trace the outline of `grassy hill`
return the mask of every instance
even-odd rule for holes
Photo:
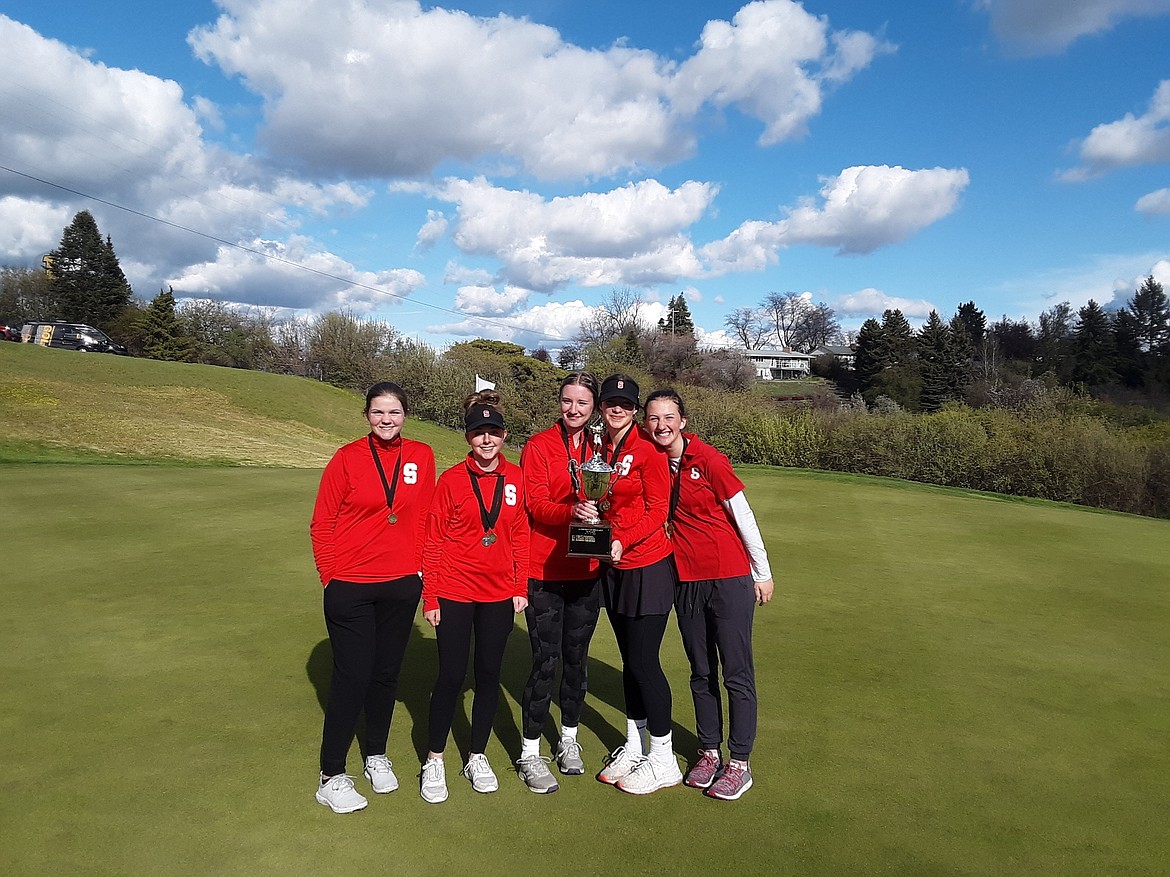
[[[364,432],[357,398],[306,380],[25,348],[0,344],[0,525],[6,566],[0,578],[0,732],[6,744],[0,873],[152,875],[369,873],[514,875],[543,870],[566,874],[923,875],[1155,875],[1170,873],[1170,844],[1159,826],[1170,811],[1170,522],[863,477],[762,468],[742,472],[777,574],[777,597],[756,613],[755,644],[761,711],[753,789],[738,803],[715,802],[682,787],[635,799],[585,777],[565,778],[557,795],[535,797],[507,768],[519,750],[519,702],[530,658],[522,620],[507,645],[501,709],[487,753],[502,781],[498,794],[477,796],[456,773],[470,728],[460,712],[448,750],[450,801],[437,807],[420,801],[416,780],[436,662],[433,632],[419,619],[408,653],[389,746],[403,787],[352,816],[338,817],[312,801],[323,704],[331,661],[306,531],[320,465],[340,442]],[[590,687],[580,735],[590,768],[624,737],[620,660],[609,626],[602,620],[590,655]],[[675,749],[685,759],[696,747],[685,657],[672,621],[662,655],[674,693]],[[413,422],[408,428],[452,459],[463,454],[461,436]]]
[[[34,345],[0,343],[0,462],[87,462],[213,464],[321,468],[339,445],[367,432],[362,412],[363,398],[314,380],[233,369],[48,349]],[[457,461],[467,450],[461,434],[411,420],[405,433],[433,446],[440,469]]]

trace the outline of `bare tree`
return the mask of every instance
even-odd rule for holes
[[[797,342],[796,333],[797,328],[813,306],[801,293],[786,292],[784,293],[770,293],[761,303],[762,318],[767,322],[769,331],[775,344],[780,347],[787,348],[794,346]]]
[[[615,339],[632,334],[636,337],[640,337],[649,331],[642,314],[644,302],[629,286],[618,289],[612,289],[605,299],[593,309],[591,313],[582,323],[574,341],[579,347],[585,347],[590,345],[603,346]]]
[[[731,350],[718,350],[703,355],[702,360],[694,374],[694,380],[701,385],[715,389],[737,392],[748,389],[754,381],[755,369],[752,363],[743,355]]]
[[[793,330],[793,346],[805,352],[810,352],[820,346],[826,345],[835,340],[840,333],[840,326],[836,318],[834,310],[825,303],[821,302],[809,308],[802,314]]]
[[[769,333],[769,326],[759,310],[745,307],[737,309],[727,316],[724,322],[725,326],[731,331],[732,335],[744,349],[758,349],[762,347]]]

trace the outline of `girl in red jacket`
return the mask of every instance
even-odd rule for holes
[[[737,800],[753,785],[749,762],[756,735],[758,709],[752,647],[752,628],[755,606],[767,604],[773,593],[772,573],[760,532],[741,483],[727,457],[692,434],[683,433],[687,421],[684,402],[674,389],[657,390],[647,398],[645,424],[653,439],[670,461],[672,476],[670,520],[680,581],[676,597],[676,618],[691,668],[691,687],[700,746],[699,759],[687,773],[685,783],[721,800]],[[723,715],[718,676],[720,664],[728,699],[730,761],[724,764],[721,754]]]
[[[431,697],[429,712],[429,753],[421,771],[420,794],[430,804],[447,800],[444,754],[458,697],[466,675],[473,632],[475,685],[469,754],[462,772],[477,792],[495,792],[499,784],[484,754],[498,705],[501,668],[506,642],[513,626],[513,616],[527,608],[529,549],[529,526],[524,504],[521,470],[500,452],[507,435],[497,393],[484,390],[465,399],[465,435],[471,450],[466,459],[441,475],[427,520],[423,556],[423,607],[425,620],[435,628],[440,670]]]
[[[524,448],[520,463],[524,476],[526,505],[532,530],[528,587],[529,605],[525,611],[532,651],[532,669],[522,697],[523,742],[517,772],[532,792],[543,793],[557,791],[558,785],[540,754],[540,739],[548,717],[558,666],[561,670],[559,701],[561,725],[556,758],[561,774],[579,775],[585,772],[576,732],[586,692],[588,648],[599,617],[598,561],[590,558],[568,556],[568,527],[573,520],[591,520],[596,513],[595,503],[582,498],[580,467],[592,456],[592,444],[586,427],[593,414],[599,390],[597,379],[588,372],[572,372],[562,381],[559,391],[561,418],[550,428],[532,437]]]
[[[321,776],[315,799],[339,814],[366,808],[367,800],[357,791],[344,766],[361,711],[365,710],[365,774],[376,793],[389,793],[399,786],[385,751],[397,692],[399,673],[421,593],[423,527],[436,482],[433,451],[426,445],[400,435],[409,409],[405,392],[395,384],[383,381],[368,389],[364,412],[371,430],[368,436],[339,448],[324,470],[310,525],[314,558],[324,589],[324,612],[333,655],[333,672],[325,714],[320,757]]]
[[[676,576],[671,557],[671,545],[664,529],[668,513],[670,480],[666,459],[633,421],[639,405],[639,387],[630,377],[616,373],[603,382],[599,398],[606,430],[605,458],[616,470],[608,498],[602,501],[603,517],[613,525],[610,561],[601,578],[602,595],[623,662],[623,681],[627,718],[627,743],[613,752],[597,779],[634,794],[646,794],[681,783],[683,778],[672,749],[671,690],[660,663],[659,652],[674,599]],[[643,741],[648,730],[649,746]]]

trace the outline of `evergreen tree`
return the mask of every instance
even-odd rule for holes
[[[1036,336],[1036,371],[1040,374],[1051,372],[1060,383],[1067,383],[1071,378],[1072,364],[1071,360],[1074,317],[1071,305],[1066,301],[1058,303],[1040,314]]]
[[[915,346],[914,334],[908,321],[899,309],[887,309],[883,314],[881,326],[887,350],[890,365],[900,365],[911,361],[913,357]]]
[[[937,312],[932,310],[926,322],[917,336],[918,352],[922,384],[920,402],[922,410],[930,412],[939,410],[945,401],[952,398],[957,381],[950,327],[943,323]]]
[[[1140,387],[1145,383],[1145,357],[1142,351],[1138,321],[1130,310],[1124,308],[1113,315],[1112,328],[1115,357],[1115,369],[1122,383],[1127,386],[1135,388]]]
[[[194,340],[183,333],[181,322],[176,314],[173,290],[168,288],[157,295],[146,309],[137,326],[140,341],[144,354],[149,358],[168,361],[190,361],[195,349]]]
[[[108,328],[131,302],[132,291],[121,269],[110,238],[102,238],[92,215],[87,211],[80,211],[64,231],[59,247],[50,253],[51,274],[50,287],[62,319],[90,324],[100,328]]]
[[[949,324],[950,349],[949,354],[950,363],[949,368],[951,379],[948,389],[952,398],[961,399],[970,380],[977,348],[970,334],[968,325],[957,312]]]
[[[876,320],[869,318],[862,324],[857,337],[854,364],[853,365],[859,389],[864,395],[873,388],[883,370],[889,366],[890,362],[882,328]]]
[[[666,315],[658,321],[658,326],[660,331],[673,335],[693,335],[695,327],[684,293],[680,293],[670,299]]]
[[[956,321],[961,324],[971,344],[973,351],[981,348],[986,332],[986,316],[976,305],[973,300],[960,305],[951,324],[952,331],[954,330]]]
[[[1090,300],[1079,312],[1073,339],[1074,352],[1073,379],[1091,387],[1114,383],[1118,377],[1114,365],[1115,356],[1114,339],[1108,316],[1094,300]]]
[[[1139,346],[1145,354],[1154,354],[1165,353],[1170,342],[1170,306],[1163,288],[1151,275],[1147,277],[1141,286],[1127,304],[1127,309],[1134,317],[1137,330]]]

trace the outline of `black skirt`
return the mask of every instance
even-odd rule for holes
[[[624,570],[604,565],[601,582],[604,605],[608,611],[625,616],[664,615],[669,613],[674,603],[677,575],[672,556],[644,567]]]

